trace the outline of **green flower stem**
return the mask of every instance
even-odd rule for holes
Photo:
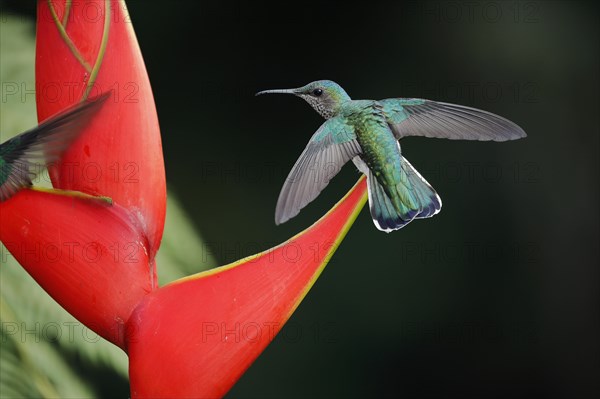
[[[63,27],[66,29],[66,24],[67,26],[68,19],[72,4],[72,0],[66,0],[65,7],[65,9],[62,22]]]
[[[100,47],[96,61],[93,68],[90,73],[89,79],[87,83],[86,90],[81,100],[84,101],[88,98],[89,94],[99,72],[105,53],[108,42],[109,33],[110,29],[111,15],[111,0],[105,0],[105,17],[103,33],[102,39]]]
[[[48,6],[50,10],[53,19],[61,37],[71,52],[78,61],[87,72],[91,73],[92,69],[90,65],[85,60],[80,53],[68,35],[63,24],[59,20],[55,10],[50,0],[47,0]],[[70,10],[70,5],[68,9]]]

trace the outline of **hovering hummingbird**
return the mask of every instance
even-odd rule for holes
[[[440,211],[442,204],[440,197],[432,187],[402,155],[399,140],[407,136],[418,136],[453,139],[488,141],[506,141],[526,137],[525,132],[513,122],[492,113],[464,106],[413,98],[395,98],[380,100],[352,100],[342,87],[333,81],[319,80],[296,89],[283,89],[260,91],[256,95],[276,93],[295,95],[305,100],[326,120],[311,138],[307,146],[293,167],[281,190],[275,211],[275,222],[280,225],[298,214],[301,209],[316,198],[346,162],[352,159],[359,170],[367,176],[369,205],[374,224],[380,230],[387,232],[399,229],[415,219],[431,217]]]
[[[32,186],[32,180],[44,169],[38,166],[41,161],[44,167],[58,160],[62,154],[79,135],[87,123],[110,95],[110,91],[92,101],[81,102],[58,113],[37,126],[10,139],[0,145],[0,202],[5,201],[22,189],[31,187],[39,191],[56,192],[71,196],[89,199],[97,199],[105,202],[112,203],[111,199],[107,197],[97,197],[78,192],[62,190],[46,189]]]

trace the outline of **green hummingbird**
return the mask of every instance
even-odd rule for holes
[[[275,224],[281,224],[298,214],[301,209],[314,200],[346,163],[351,160],[367,178],[369,205],[373,221],[378,229],[387,232],[398,230],[415,219],[431,217],[441,211],[442,201],[438,194],[402,154],[399,140],[407,136],[418,136],[453,139],[488,141],[506,141],[526,137],[524,130],[507,119],[485,111],[459,105],[414,98],[395,98],[380,100],[352,100],[342,87],[330,80],[318,80],[299,88],[260,91],[256,95],[276,93],[295,95],[305,100],[326,120],[311,138],[307,146],[293,167],[284,184],[278,199],[275,215]]]
[[[20,134],[0,144],[0,202],[6,201],[23,188],[32,188],[37,190],[87,199],[97,199],[105,202],[112,203],[111,199],[107,197],[97,197],[74,191],[48,189],[37,187],[32,187],[32,181],[44,168],[39,166],[45,166],[60,159],[61,155],[78,136],[88,122],[110,95],[109,91],[92,101],[81,102],[51,117],[36,127]]]

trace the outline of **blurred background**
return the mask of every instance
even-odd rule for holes
[[[599,136],[599,16],[597,3],[569,1],[394,2],[340,3],[279,2],[127,1],[154,91],[161,126],[168,184],[174,199],[169,202],[172,235],[199,232],[192,251],[198,266],[188,265],[188,272],[233,261],[280,243],[313,223],[347,192],[359,176],[353,165],[347,165],[320,196],[288,224],[274,226],[275,203],[285,177],[322,119],[306,103],[292,96],[253,97],[261,89],[297,87],[317,79],[334,79],[354,98],[420,97],[471,106],[496,113],[517,123],[529,134],[526,139],[502,144],[409,138],[402,141],[402,152],[439,193],[445,203],[442,212],[432,219],[415,222],[393,234],[377,232],[365,208],[324,272],[282,332],[228,394],[230,398],[393,397],[501,398],[506,397],[584,398],[598,395],[600,364],[598,164]],[[32,49],[18,60],[33,72],[35,1],[1,1],[2,52]],[[73,366],[93,397],[129,397],[122,357],[96,363],[69,351],[67,365]],[[34,97],[27,100],[29,119],[35,123]],[[12,116],[3,111],[4,124]]]

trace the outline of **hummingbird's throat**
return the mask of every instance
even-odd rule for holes
[[[327,103],[316,98],[311,96],[302,96],[311,106],[313,109],[326,119],[332,118],[336,113],[333,107]]]

